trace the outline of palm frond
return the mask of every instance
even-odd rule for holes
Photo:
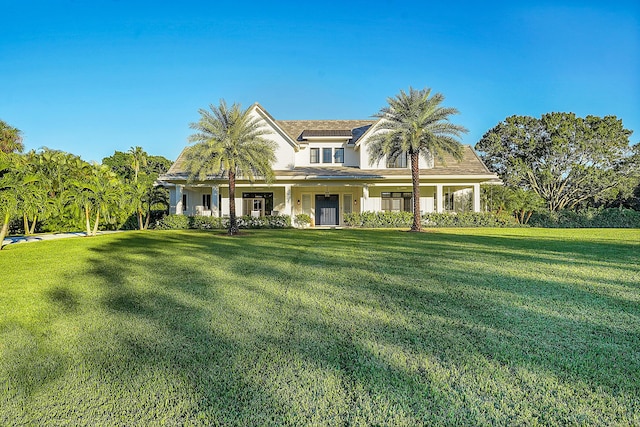
[[[258,176],[264,177],[268,179],[273,177],[271,166],[275,161],[276,143],[263,137],[271,133],[260,118],[253,117],[250,109],[242,110],[239,104],[234,104],[228,107],[225,101],[221,100],[219,106],[211,105],[209,110],[199,109],[200,120],[189,125],[196,132],[189,137],[188,141],[194,144],[185,154],[185,167],[189,174],[190,180],[204,180],[208,176],[227,176],[231,170],[237,175],[253,180]]]

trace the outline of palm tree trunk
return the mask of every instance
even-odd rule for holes
[[[30,234],[29,231],[30,230],[28,218],[26,212],[23,212],[23,223],[24,233],[25,235],[29,235]]]
[[[139,230],[143,230],[144,229],[143,225],[143,221],[141,209],[139,209],[137,210],[137,214],[138,220]]]
[[[235,200],[235,171],[231,170],[229,172],[229,194],[230,216],[230,220],[228,232],[229,235],[234,235],[239,233],[236,217]]]
[[[421,231],[420,201],[420,194],[419,171],[419,154],[414,152],[410,154],[411,162],[412,183],[413,187],[413,223],[410,231],[415,232]]]
[[[34,234],[35,233],[35,229],[37,220],[37,215],[34,215],[34,217],[31,226],[30,230],[30,234]]]
[[[149,225],[150,219],[151,214],[150,211],[148,211],[146,216],[144,225],[143,229],[146,230],[147,230]]]
[[[86,232],[86,236],[90,236],[91,234],[91,227],[90,222],[89,209],[88,205],[85,205],[85,212]]]
[[[1,230],[0,231],[0,250],[2,249],[3,245],[4,238],[5,238],[8,232],[9,221],[10,217],[8,210],[5,214],[4,219]]]
[[[532,215],[533,211],[529,211],[526,218],[524,222],[524,224],[527,224]]]
[[[99,209],[97,209],[95,222],[92,235],[94,236],[97,235],[98,227],[100,216],[100,214]]]

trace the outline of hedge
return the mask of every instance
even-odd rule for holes
[[[497,214],[492,212],[466,212],[464,213],[426,213],[421,216],[421,223],[423,227],[514,227],[519,225],[511,215],[505,213],[501,214]],[[345,224],[353,227],[376,228],[402,228],[411,227],[413,220],[413,214],[410,212],[375,212],[368,211],[360,213],[353,213],[344,215]]]
[[[640,228],[640,212],[630,209],[620,209],[616,208],[600,209],[592,208],[580,211],[542,212],[532,214],[528,226],[551,228]],[[421,215],[422,227],[519,227],[513,216],[505,212],[498,214],[491,212],[466,212],[462,213],[428,213]],[[344,214],[345,225],[352,227],[375,228],[407,228],[411,227],[414,215],[410,212],[367,212]],[[224,217],[169,215],[156,222],[155,229],[227,229],[229,218]],[[237,217],[238,225],[241,229],[274,228],[291,228],[291,218],[286,215],[278,215],[255,218],[250,216]]]
[[[196,216],[174,215],[169,215],[156,222],[155,229],[199,229],[203,230],[210,229],[227,229],[229,225],[229,217],[222,218],[210,216]],[[239,228],[244,229],[274,228],[287,228],[291,227],[291,220],[289,216],[285,215],[276,215],[261,217],[242,216],[236,218],[237,222]]]
[[[640,211],[636,211],[632,209],[608,208],[589,208],[577,211],[565,210],[557,212],[538,212],[533,214],[529,222],[530,226],[550,228],[640,228]]]

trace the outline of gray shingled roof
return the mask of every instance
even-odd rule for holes
[[[290,136],[293,141],[303,141],[302,135],[304,131],[339,131],[350,130],[352,134],[351,142],[356,142],[375,121],[369,120],[293,120],[289,121],[285,120],[276,120],[277,125]]]
[[[408,176],[412,173],[409,168],[389,169],[361,169],[357,167],[331,166],[321,167],[297,167],[291,170],[276,170],[276,177],[315,177],[322,179],[357,177],[364,179],[404,176]],[[422,177],[434,176],[479,175],[494,175],[484,164],[470,146],[464,146],[463,160],[458,163],[452,156],[446,156],[443,163],[436,160],[433,168],[419,170]],[[184,152],[183,151],[164,177],[175,176],[186,176],[186,171],[182,169]]]

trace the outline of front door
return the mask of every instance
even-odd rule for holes
[[[339,195],[316,195],[315,204],[315,211],[316,225],[339,225]]]

